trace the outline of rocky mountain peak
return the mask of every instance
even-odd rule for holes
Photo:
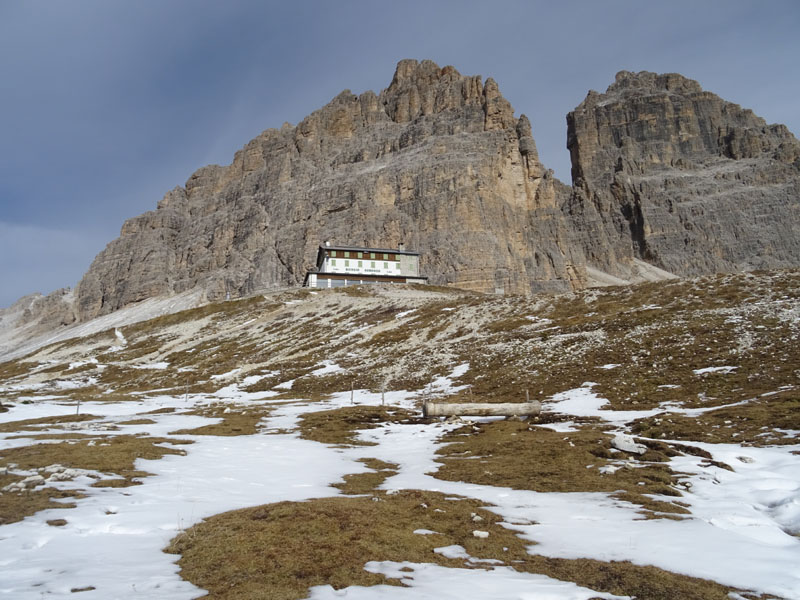
[[[800,262],[800,242],[795,229],[800,218],[800,145],[785,127],[770,125],[752,112],[702,89],[698,83],[677,74],[633,73],[621,71],[605,94],[591,93],[568,117],[568,145],[573,163],[574,207],[595,223],[597,234],[586,250],[592,256],[599,256],[600,269],[624,275],[624,265],[640,259],[679,275],[686,275],[793,266]],[[593,247],[600,238],[606,250],[599,253]]]
[[[651,92],[657,90],[679,93],[699,93],[703,91],[699,83],[682,75],[675,73],[659,74],[647,71],[633,72],[622,70],[617,73],[614,82],[607,88],[606,95],[627,91],[632,93],[637,90]]]
[[[405,123],[420,117],[468,106],[483,106],[483,89],[480,76],[464,77],[451,65],[440,69],[437,64],[430,60],[417,61],[412,59],[405,59],[398,64],[391,84],[381,93],[380,100],[390,118],[397,123]]]

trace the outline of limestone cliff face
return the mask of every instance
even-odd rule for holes
[[[533,291],[578,289],[586,283],[582,249],[572,244],[574,230],[562,210],[571,192],[540,164],[527,117],[516,118],[493,80],[462,76],[452,67],[439,68],[433,61],[400,61],[389,87],[378,95],[370,91],[357,96],[346,91],[296,125],[267,130],[237,152],[230,167],[208,166],[194,173],[183,188],[172,189],[154,210],[125,222],[120,237],[99,254],[75,291],[81,320],[97,316],[148,297],[202,287],[210,299],[241,295],[259,289],[301,283],[306,270],[313,266],[317,246],[326,240],[341,244],[392,247],[401,242],[422,253],[421,268],[433,284],[449,284],[473,290],[525,294]]]
[[[616,275],[626,276],[635,257],[682,276],[745,270],[786,267],[800,265],[800,144],[783,125],[769,125],[751,112],[701,89],[700,84],[676,74],[632,73],[622,71],[604,95],[593,92],[568,116],[568,147],[571,154],[574,195],[568,208],[589,264]]]

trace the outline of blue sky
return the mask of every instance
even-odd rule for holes
[[[626,0],[541,2],[535,1],[318,1],[92,0],[0,0],[0,306],[8,306],[24,294],[75,285],[98,252],[117,235],[124,220],[153,208],[166,191],[185,182],[193,171],[208,163],[229,164],[234,152],[264,129],[297,122],[346,88],[356,93],[386,88],[401,58],[433,59],[441,66],[452,64],[463,74],[494,77],[517,113],[529,115],[542,161],[569,184],[565,115],[593,89],[603,92],[620,69],[678,72],[697,80],[706,89],[800,133],[800,2],[723,0],[654,2]]]

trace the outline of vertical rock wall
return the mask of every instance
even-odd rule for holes
[[[701,89],[698,83],[676,74],[632,73],[622,71],[604,95],[592,92],[567,118],[574,192],[569,208],[579,244],[584,250],[590,265],[620,276],[627,277],[635,257],[682,276],[745,270],[787,267],[800,264],[800,144],[783,125],[769,125],[751,112]]]

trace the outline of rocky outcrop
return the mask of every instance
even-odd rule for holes
[[[65,288],[53,292],[46,296],[37,293],[26,296],[20,299],[8,308],[0,308],[0,357],[13,349],[25,344],[30,339],[73,323],[77,320],[76,308],[73,291]]]
[[[175,188],[164,197],[157,209],[125,222],[120,237],[99,254],[76,290],[81,319],[90,318],[155,295],[174,293],[201,286],[210,299],[239,296],[262,288],[301,284],[306,270],[313,266],[317,246],[325,240],[352,245],[395,247],[401,242],[422,253],[421,268],[433,284],[447,284],[480,291],[525,294],[535,291],[581,288],[585,280],[582,252],[571,247],[572,229],[561,209],[571,194],[539,161],[528,118],[516,118],[494,80],[463,76],[452,67],[440,68],[432,61],[400,61],[389,87],[378,95],[370,91],[357,96],[346,90],[297,125],[267,130],[237,152],[230,167],[206,166],[192,175],[183,188]]]
[[[794,266],[800,264],[800,144],[783,125],[769,125],[751,112],[703,90],[698,83],[676,74],[633,73],[622,71],[604,95],[593,92],[568,116],[568,147],[571,153],[574,194],[569,207],[578,241],[591,266],[621,277],[629,276],[638,258],[680,276]]]

